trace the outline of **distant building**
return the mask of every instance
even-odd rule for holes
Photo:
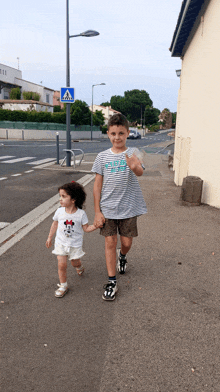
[[[10,100],[10,92],[12,88],[19,87],[21,91],[21,95],[24,91],[30,91],[38,93],[40,96],[40,101],[39,103],[43,111],[46,107],[48,111],[53,112],[53,98],[54,90],[28,81],[22,79],[22,71],[5,65],[0,63],[0,99],[1,105],[4,109],[5,100]],[[21,106],[21,110],[28,110],[24,107],[20,101]],[[12,106],[13,108],[12,102],[10,102],[11,106],[10,107],[13,111]]]
[[[60,102],[60,91],[56,90],[55,92],[54,90],[53,101],[53,105],[56,106],[60,106],[62,110],[63,106],[64,108],[64,103]]]
[[[105,106],[97,105],[93,105],[93,113],[94,113],[97,111],[95,110],[100,111],[102,112],[105,119],[105,125],[106,125],[108,121],[111,116],[117,113],[121,113],[111,108],[111,106]],[[92,111],[92,106],[89,107],[90,111]]]
[[[182,61],[182,66],[180,80],[180,87],[178,96],[177,119],[175,137],[174,168],[175,172],[175,176],[174,180],[176,184],[181,186],[185,176],[199,176],[203,181],[202,202],[209,205],[220,208],[220,134],[219,130],[220,84],[219,72],[220,66],[220,4],[219,0],[202,0],[198,1],[190,0],[183,0],[179,16],[170,49],[173,57],[181,57]]]

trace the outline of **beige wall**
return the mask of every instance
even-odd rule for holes
[[[209,5],[202,20],[186,52],[182,61],[182,67],[178,100],[176,134],[174,159],[175,181],[176,185],[182,185],[183,178],[188,175],[200,176],[204,181],[202,198],[202,202],[220,208],[220,22],[220,4],[219,0],[212,0]]]

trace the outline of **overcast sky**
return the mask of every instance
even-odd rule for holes
[[[155,107],[161,110],[167,107],[172,111],[176,111],[178,90],[180,81],[177,77],[175,70],[181,68],[181,60],[177,58],[172,58],[169,50],[181,6],[182,0],[90,0],[79,1],[69,0],[69,13],[70,35],[78,34],[86,30],[91,29],[98,31],[101,35],[91,38],[79,37],[70,39],[70,85],[75,88],[75,98],[83,100],[90,106],[92,98],[92,84],[106,83],[106,86],[98,86],[94,88],[94,105],[110,100],[112,95],[124,95],[124,91],[135,89],[145,90],[149,93]],[[57,90],[66,86],[66,0],[39,0],[35,1],[25,0],[9,0],[1,3],[1,25],[0,62],[11,67],[18,68],[18,60],[23,79]]]

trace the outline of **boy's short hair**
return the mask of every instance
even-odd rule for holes
[[[115,114],[109,118],[107,126],[108,127],[108,131],[111,126],[124,126],[128,131],[129,129],[129,125],[128,121],[126,117],[120,113],[116,113],[118,114]]]

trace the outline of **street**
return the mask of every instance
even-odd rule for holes
[[[58,186],[64,183],[74,180],[76,181],[84,175],[84,173],[69,171],[60,172],[45,170],[56,161],[56,143],[53,141],[26,141],[2,140],[0,143],[0,182],[1,186],[0,190],[1,210],[0,222],[11,223],[18,219],[56,194]],[[135,146],[139,148],[149,150],[149,152],[156,152],[158,148],[150,149],[147,146],[165,141],[169,142],[169,138],[166,133],[156,133],[154,134],[148,134],[145,138],[134,140],[131,139],[127,140],[127,146]],[[108,139],[101,139],[94,142],[87,141],[83,141],[72,143],[72,148],[82,149],[86,154],[97,153],[110,147],[110,143]],[[66,148],[65,141],[60,141],[59,146],[60,159],[64,158],[65,152],[62,150]]]

